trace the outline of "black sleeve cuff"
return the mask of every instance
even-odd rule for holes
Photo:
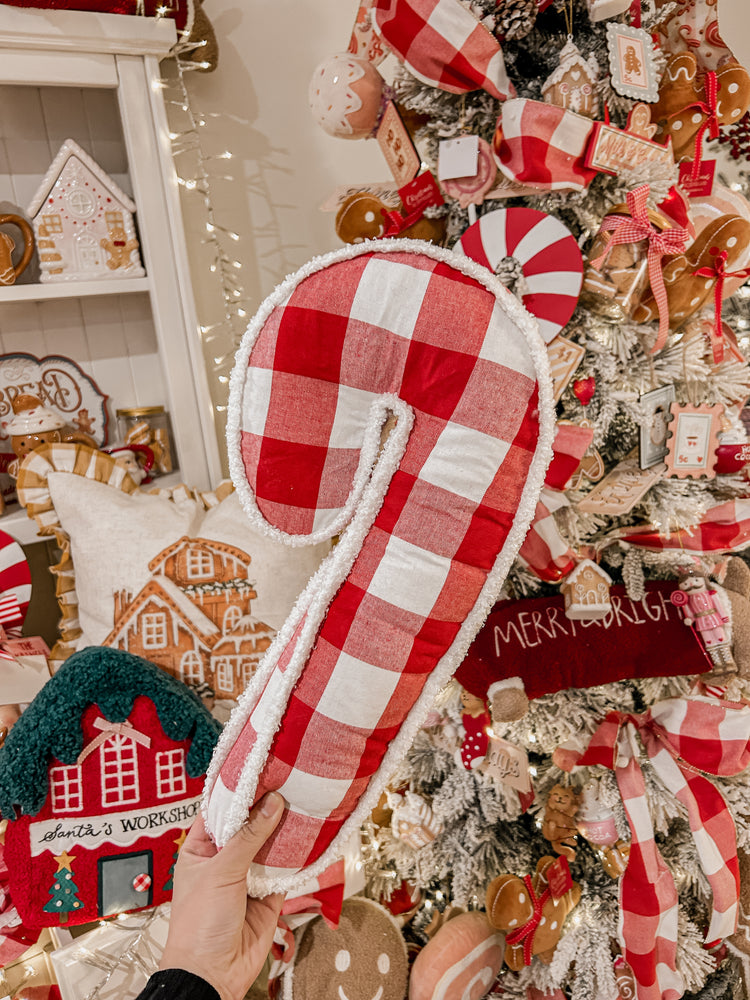
[[[169,969],[158,971],[151,975],[146,985],[136,1000],[220,1000],[220,996],[214,987],[202,978],[190,972],[180,969]]]

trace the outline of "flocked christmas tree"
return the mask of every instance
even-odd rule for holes
[[[436,240],[487,265],[538,319],[550,356],[558,419],[555,454],[531,531],[492,614],[364,830],[368,893],[405,912],[404,935],[416,950],[450,929],[450,918],[461,909],[486,909],[494,928],[505,932],[505,963],[493,986],[476,982],[470,996],[598,998],[740,997],[750,988],[750,782],[748,740],[750,570],[740,556],[750,541],[746,402],[750,393],[747,280],[750,261],[750,179],[744,168],[750,78],[718,35],[715,4],[698,0],[631,4],[628,0],[375,0],[361,5],[348,57],[326,61],[337,73],[315,75],[310,104],[327,132],[348,139],[375,134],[385,102],[395,101],[408,138],[378,135],[397,186],[350,190],[337,211],[336,232],[345,242],[394,235]],[[373,71],[388,54],[393,80],[386,87]],[[418,976],[415,966],[410,997],[432,995]],[[556,861],[527,882],[544,856]],[[409,168],[409,137],[419,151]],[[466,14],[480,25],[469,38]]]

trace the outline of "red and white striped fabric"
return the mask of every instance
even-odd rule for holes
[[[17,541],[5,532],[0,531],[0,623],[11,638],[20,637],[31,596],[31,573],[24,553]]]
[[[524,306],[537,319],[543,339],[548,343],[566,326],[576,308],[583,278],[582,254],[573,235],[560,221],[541,211],[523,207],[515,207],[487,212],[468,228],[454,246],[455,252],[464,253],[494,273],[503,258],[512,257],[520,264],[525,281],[525,290],[521,297]]]
[[[561,190],[584,191],[598,172],[585,164],[585,156],[593,131],[593,123],[590,119],[554,105],[525,99],[508,100],[503,104],[493,140],[493,150],[498,167],[510,180],[543,190]]]
[[[611,712],[600,725],[576,766],[602,765],[614,770],[633,837],[628,865],[620,883],[620,913],[619,932],[624,958],[635,974],[638,1000],[679,1000],[685,987],[676,967],[678,920],[678,898],[672,875],[661,856],[656,843],[640,762],[639,738],[658,777],[686,810],[699,860],[713,892],[712,914],[705,941],[711,943],[733,934],[737,925],[739,890],[739,870],[735,824],[722,794],[703,773],[715,776],[737,775],[750,765],[750,706],[700,696],[659,702],[643,715]]]
[[[231,386],[228,436],[231,472],[246,513],[264,532],[298,546],[340,534],[340,541],[304,591],[225,728],[207,776],[204,808],[207,826],[220,847],[242,825],[253,802],[270,789],[278,789],[288,802],[282,821],[249,872],[252,892],[289,891],[333,862],[374,805],[445,682],[457,668],[497,596],[532,518],[551,452],[553,409],[545,349],[531,318],[499,282],[471,260],[416,240],[381,240],[318,257],[274,291],[255,318],[238,353]],[[379,457],[381,428],[389,413],[398,420]]]
[[[453,93],[460,94],[482,89],[501,101],[516,92],[507,77],[501,48],[496,38],[459,0],[374,0],[374,25],[386,43],[414,76],[428,85]]]
[[[669,535],[652,528],[648,525],[617,529],[606,537],[622,539],[631,545],[655,551],[674,549],[686,550],[695,553],[714,553],[738,551],[750,545],[750,499],[737,499],[718,504],[709,509],[699,523],[686,528],[672,531]]]

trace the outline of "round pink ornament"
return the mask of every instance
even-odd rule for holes
[[[497,173],[497,166],[494,160],[491,146],[484,140],[479,137],[478,144],[478,160],[477,173],[473,176],[469,176],[449,179],[441,182],[444,193],[450,198],[457,200],[461,208],[466,208],[471,204],[477,205],[482,204],[485,196],[491,189],[495,181]]]
[[[381,100],[384,81],[377,69],[369,61],[346,53],[331,55],[319,65],[314,72],[308,90],[308,99],[314,118],[324,131],[335,137],[354,139],[371,137],[381,114]]]

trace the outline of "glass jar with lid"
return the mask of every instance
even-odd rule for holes
[[[118,436],[124,445],[144,445],[152,450],[154,457],[152,475],[166,475],[174,470],[174,453],[169,415],[162,406],[140,406],[142,407],[121,408],[116,411],[118,426]]]

